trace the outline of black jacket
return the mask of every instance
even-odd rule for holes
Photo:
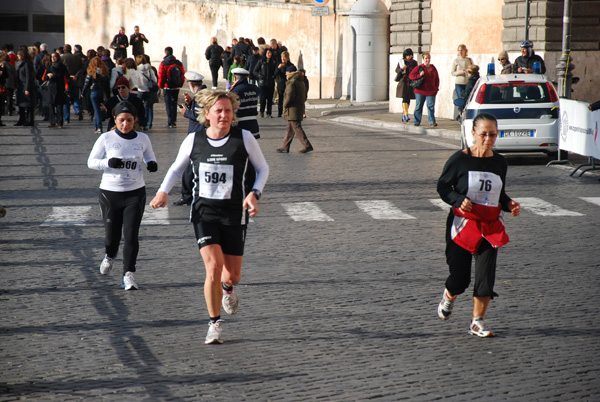
[[[223,77],[223,78],[227,80],[228,73],[229,73],[230,66],[232,65],[233,61],[233,57],[231,52],[225,50],[222,54]]]
[[[138,55],[144,55],[144,42],[148,43],[149,42],[147,38],[140,33],[139,35],[138,35],[134,33],[130,37],[129,41],[131,46],[132,46],[132,54],[134,57]],[[136,40],[137,37],[137,42]]]
[[[82,96],[86,94],[88,90],[102,90],[105,95],[109,92],[110,79],[108,75],[104,77],[97,75],[96,78],[90,75],[86,75],[82,91]]]
[[[17,81],[16,98],[18,106],[23,107],[27,107],[34,106],[35,94],[35,74],[32,62],[26,62],[24,61],[19,64],[17,68]],[[29,91],[29,95],[25,95],[25,91]]]
[[[275,81],[275,75],[277,68],[276,62],[271,58],[269,62],[265,57],[256,65],[253,72],[255,76],[258,80],[259,87],[271,88],[274,87]]]
[[[129,46],[129,42],[127,36],[119,33],[114,37],[112,42],[111,42],[110,46],[114,51],[113,57],[116,61],[119,58],[127,58],[127,47]],[[124,45],[124,48],[120,47],[120,45]]]
[[[281,92],[285,90],[285,84],[287,80],[286,75],[286,71],[288,67],[293,66],[294,65],[288,60],[284,65],[283,67],[279,68],[278,67],[275,74],[276,80],[277,78],[278,91],[280,91]]]
[[[207,47],[205,54],[206,59],[209,61],[209,65],[214,66],[219,65],[219,67],[222,63],[221,56],[223,52],[223,48],[219,45],[215,43]]]
[[[521,56],[517,57],[513,65],[513,73],[518,73],[518,68],[529,69],[533,70],[533,65],[536,61],[540,63],[541,70],[541,74],[545,74],[546,70],[545,64],[543,59],[539,56],[532,50],[531,55],[527,57]]]
[[[466,102],[469,96],[473,90],[476,84],[480,77],[480,75],[477,71],[477,73],[473,74],[469,77],[468,81],[461,95],[462,95],[462,99]]]
[[[67,103],[67,97],[65,92],[66,88],[66,82],[69,82],[69,73],[66,66],[60,62],[55,62],[46,68],[47,73],[52,73],[52,79],[45,76],[45,80],[49,80],[50,82],[49,86],[44,89],[47,102],[52,105],[63,105]]]

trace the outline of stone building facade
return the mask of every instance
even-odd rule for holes
[[[498,71],[497,53],[506,49],[512,62],[520,53],[519,46],[525,36],[526,0],[392,0],[390,11],[390,70],[392,74],[404,49],[410,47],[416,52],[431,51],[432,62],[438,70],[441,79],[440,92],[436,100],[436,116],[451,118],[453,114],[452,93],[454,82],[450,74],[451,63],[457,54],[457,46],[462,43],[467,45],[470,57],[485,71],[487,64],[494,60]],[[572,0],[571,56],[574,66],[573,75],[580,78],[580,82],[573,86],[572,98],[590,102],[600,98],[597,89],[600,84],[600,36],[600,0]],[[564,0],[530,0],[528,38],[533,41],[535,52],[544,58],[548,76],[556,81],[556,66],[561,55],[562,44]],[[401,112],[401,100],[395,98],[395,81],[390,76],[390,111]]]

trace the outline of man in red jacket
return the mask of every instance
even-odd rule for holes
[[[426,101],[427,105],[429,126],[433,127],[437,126],[435,115],[435,99],[439,89],[439,75],[434,65],[430,64],[431,57],[428,51],[422,54],[423,63],[413,69],[409,75],[410,80],[417,80],[422,77],[424,77],[424,81],[419,87],[414,89],[416,101],[416,104],[414,114],[414,125],[419,126],[421,122],[423,107]]]
[[[177,106],[179,91],[185,80],[184,76],[185,70],[181,62],[174,57],[172,47],[165,47],[165,56],[159,67],[158,74],[158,87],[163,89],[165,104],[168,120],[167,128],[172,128],[176,127],[177,113]]]

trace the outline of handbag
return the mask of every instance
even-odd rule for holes
[[[416,89],[420,88],[422,85],[425,79],[425,76],[421,76],[421,77],[415,80],[410,80],[409,84],[411,88]],[[421,66],[419,69],[419,72],[423,71],[422,70]]]
[[[159,89],[159,88],[158,84],[149,78],[144,74],[142,73],[143,76],[148,80],[148,84],[147,84],[149,92],[152,93],[157,93]]]
[[[398,66],[397,68],[396,66],[396,75],[394,79],[395,82],[400,82],[402,78],[403,74],[403,70]]]
[[[47,81],[43,81],[42,85],[41,83],[41,88],[43,89],[47,89],[50,85],[50,80],[45,80]]]

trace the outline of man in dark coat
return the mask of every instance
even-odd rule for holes
[[[80,56],[73,54],[71,46],[67,44],[63,46],[64,52],[61,56],[61,61],[67,68],[69,75],[69,97],[63,108],[63,117],[65,122],[70,123],[70,102],[72,102],[75,114],[78,115],[79,120],[83,119],[82,111],[81,111],[79,103],[80,95],[84,72],[83,67],[83,62]]]
[[[134,28],[134,33],[130,37],[129,42],[132,47],[132,53],[134,57],[138,55],[145,55],[144,46],[144,42],[147,43],[149,42],[145,35],[139,32],[139,26],[136,25]]]
[[[287,80],[283,103],[284,109],[283,118],[288,121],[285,135],[283,142],[282,147],[277,149],[277,152],[284,153],[288,153],[294,135],[296,135],[304,148],[298,152],[303,153],[307,153],[314,150],[301,125],[305,111],[305,102],[307,98],[307,92],[302,73],[298,71],[294,65],[287,68]]]
[[[520,46],[522,55],[517,58],[514,63],[513,68],[513,73],[526,73],[530,74],[534,72],[533,71],[534,63],[540,63],[540,73],[545,75],[546,69],[544,60],[533,51],[533,43],[527,40],[522,42]]]

